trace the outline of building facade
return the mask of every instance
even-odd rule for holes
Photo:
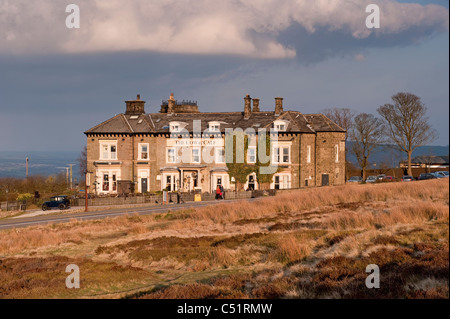
[[[141,193],[165,190],[187,192],[194,191],[213,192],[219,184],[226,189],[235,189],[235,179],[229,174],[225,158],[226,149],[225,144],[227,132],[240,130],[253,133],[254,140],[258,140],[261,130],[271,131],[275,138],[271,139],[270,152],[271,164],[279,167],[268,186],[272,189],[288,189],[293,188],[345,184],[345,131],[322,114],[305,114],[295,111],[284,111],[282,98],[275,98],[275,111],[260,111],[259,99],[252,99],[248,94],[244,99],[244,112],[220,112],[206,113],[200,112],[196,102],[188,101],[177,102],[172,94],[168,100],[163,102],[158,113],[145,113],[145,103],[138,94],[136,100],[126,101],[126,109],[124,113],[115,116],[85,132],[87,139],[87,171],[86,180],[90,192],[100,195],[128,192]],[[246,161],[248,165],[256,165],[257,149],[253,144],[246,148]],[[249,173],[244,189],[260,189],[256,173]]]

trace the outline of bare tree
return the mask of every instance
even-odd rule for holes
[[[353,120],[355,116],[356,112],[348,108],[330,108],[332,109],[327,109],[323,111],[323,114],[342,128],[347,131],[345,139],[347,140],[348,136],[348,133],[352,127],[353,123]]]
[[[369,158],[372,152],[377,146],[383,142],[384,136],[384,126],[382,120],[375,117],[374,115],[366,113],[361,113],[354,118],[354,123],[353,127],[350,131],[350,137],[354,142],[352,146],[352,150],[355,155],[362,170],[362,176],[365,181],[366,175],[366,169],[369,164]]]
[[[84,178],[87,168],[87,146],[84,146],[77,160],[79,165],[79,172],[81,177]]]
[[[386,104],[376,109],[385,121],[387,128],[387,134],[389,138],[399,149],[407,154],[408,160],[408,175],[412,175],[411,160],[412,152],[418,147],[431,142],[437,137],[437,132],[431,127],[425,114],[427,109],[421,101],[419,97],[413,94],[400,92],[392,97],[394,104]]]

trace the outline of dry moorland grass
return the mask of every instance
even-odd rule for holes
[[[0,232],[0,286],[0,297],[84,297],[89,296],[156,298],[448,298],[449,263],[448,254],[449,188],[448,179],[416,182],[369,185],[353,185],[288,191],[280,195],[252,202],[224,203],[219,205],[150,216],[127,216],[97,221],[74,222]],[[82,278],[82,288],[75,292],[65,289],[65,265],[78,262],[83,277],[83,269],[92,275]],[[367,264],[378,264],[383,277],[380,289],[367,289],[365,285]]]

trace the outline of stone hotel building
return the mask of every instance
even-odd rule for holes
[[[303,114],[297,111],[284,111],[283,98],[275,98],[275,105],[271,111],[260,110],[259,99],[252,99],[248,94],[244,99],[243,112],[200,112],[196,102],[188,101],[177,102],[172,94],[167,101],[163,101],[159,113],[145,113],[145,103],[138,94],[136,100],[126,101],[125,113],[117,115],[86,131],[87,141],[87,164],[88,172],[86,178],[90,192],[101,195],[129,192],[141,193],[165,190],[187,192],[197,190],[204,192],[214,191],[218,185],[234,190],[234,178],[228,174],[224,151],[225,130],[239,128],[243,130],[253,128],[257,133],[260,128],[273,129],[279,138],[272,141],[271,150],[272,162],[280,167],[270,183],[270,189],[282,189],[345,184],[345,130],[340,127],[322,114]],[[188,160],[178,161],[180,155],[176,136],[179,132],[189,136],[188,142],[184,142],[189,148],[183,157],[189,156]],[[260,189],[255,173],[251,173],[247,178],[245,189]],[[247,163],[251,165],[256,162],[256,147],[249,147],[247,153]],[[204,161],[204,150],[206,146],[213,160]]]

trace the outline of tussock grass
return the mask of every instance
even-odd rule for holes
[[[149,280],[167,288],[133,295],[151,298],[448,298],[449,186],[447,180],[432,180],[422,182],[369,185],[351,185],[287,191],[275,197],[264,198],[253,202],[223,203],[212,208],[206,207],[149,216],[131,215],[96,221],[85,221],[0,231],[0,256],[0,267],[7,264],[10,271],[0,273],[0,287],[5,286],[7,290],[0,290],[0,295],[7,297],[78,296],[121,290],[136,285],[136,280],[141,280],[145,286]],[[61,270],[48,270],[57,263],[64,264],[75,260],[91,271],[89,289],[72,296],[61,287]],[[376,291],[368,291],[364,284],[366,276],[365,267],[371,263],[378,264],[390,286]],[[43,284],[47,280],[51,280],[48,288]],[[48,292],[54,286],[56,293]]]

